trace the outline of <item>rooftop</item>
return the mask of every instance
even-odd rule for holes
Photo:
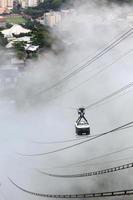
[[[18,35],[22,33],[27,33],[31,32],[31,30],[23,28],[21,25],[16,24],[14,25],[9,29],[6,29],[2,31],[1,31],[5,38],[6,37],[11,37],[14,35],[12,34]]]

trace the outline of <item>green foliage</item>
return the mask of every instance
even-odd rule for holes
[[[33,52],[31,56],[31,58],[36,59],[38,58],[38,54],[35,52]]]
[[[24,42],[15,42],[14,44],[13,42],[14,49],[15,47],[16,54],[19,59],[25,60],[26,58],[26,53],[24,47],[26,43]]]
[[[35,21],[27,20],[24,26],[24,27],[28,29],[33,30],[35,26]]]
[[[50,48],[52,43],[52,39],[53,40],[50,32],[49,31],[48,27],[45,26],[34,20],[35,21],[32,21],[28,20],[24,26],[24,27],[32,30],[32,33],[29,33],[32,35],[31,40],[33,45],[38,45],[42,48],[43,47],[48,47]]]
[[[25,52],[20,50],[16,50],[16,54],[17,58],[21,60],[25,60],[26,56]]]
[[[53,0],[52,3],[52,8],[54,9],[58,9],[61,5],[63,1],[61,0]]]
[[[40,9],[36,8],[32,7],[34,8],[30,7],[26,9],[25,8],[24,13],[30,16],[34,19],[35,19],[42,16],[44,13],[44,11]]]
[[[127,4],[133,3],[133,0],[107,0],[108,3],[113,3],[122,4],[129,3]]]
[[[33,31],[33,36],[31,40],[32,40],[32,44],[35,45],[39,45],[41,48],[44,47],[50,48],[52,43],[52,36],[51,38],[50,33],[44,30],[40,29]]]
[[[11,24],[7,22],[6,25],[6,27],[7,29],[12,27],[12,25]]]
[[[26,22],[26,20],[21,16],[10,16],[6,18],[6,22],[10,24],[22,24]]]
[[[18,38],[26,36],[31,36],[31,32],[27,33],[21,33],[18,35],[13,34],[12,33],[13,37]]]
[[[24,51],[24,47],[26,43],[22,41],[18,41],[20,42],[14,42],[13,45],[15,48],[15,49]]]
[[[45,12],[51,10],[57,10],[64,4],[66,3],[64,2],[68,3],[68,1],[66,0],[44,0],[44,2],[39,4],[37,7],[31,8],[26,9],[25,12],[27,14],[34,17],[34,19],[43,15],[44,13]]]
[[[50,28],[41,24],[35,20],[24,19],[26,20],[26,23],[22,25],[24,27],[31,30],[31,32],[26,34],[24,33],[17,35],[13,35],[14,37],[19,38],[25,36],[30,36],[31,38],[31,44],[39,46],[43,52],[43,48],[48,48],[52,49],[52,45],[55,40],[52,36],[50,32]],[[25,47],[27,43],[28,42],[18,41],[13,43],[13,48],[15,49],[16,55],[19,59],[23,59],[24,60],[30,58],[34,58],[36,59],[38,55],[38,52],[33,52],[27,51],[26,52]],[[7,43],[8,43],[6,37],[5,39],[1,33],[0,36],[0,44],[4,46],[5,47]],[[9,23],[7,23],[8,28],[10,28],[12,25]]]
[[[4,36],[0,31],[0,45],[4,47],[6,46],[8,42],[6,38],[4,38]]]
[[[20,9],[16,8],[13,8],[12,11],[13,14],[20,14],[21,13]]]

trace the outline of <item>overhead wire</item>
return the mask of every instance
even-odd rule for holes
[[[17,185],[10,179],[11,182],[17,187],[25,192],[38,196],[44,197],[57,198],[87,198],[92,196],[93,197],[98,197],[98,194],[101,198],[101,196],[104,197],[111,195],[112,196],[130,195],[132,195],[133,194],[133,190],[129,190],[117,191],[110,192],[112,194],[109,194],[109,192],[102,193],[93,193],[93,195],[91,194],[84,194],[68,195],[57,195],[45,194],[41,194],[32,192],[28,192],[30,191],[24,189]],[[24,156],[33,156],[44,155],[48,154],[53,153],[64,150],[75,146],[72,145],[71,146],[60,149],[54,150],[56,151],[47,152],[42,154],[26,155]],[[108,133],[114,132],[118,130],[118,129],[120,130],[124,129],[125,124],[124,126],[123,124],[123,127],[122,125],[120,129],[120,127],[112,130],[108,132],[101,134],[99,134],[99,135],[95,137],[90,139],[91,140],[95,138],[100,137]],[[67,141],[56,141],[53,143],[62,142],[69,142]],[[75,70],[76,74],[81,71],[79,70],[80,71],[76,71]],[[88,142],[86,141],[82,141],[84,142],[80,142],[83,143]],[[80,144],[74,144],[76,146]],[[128,168],[130,168],[130,165],[128,165]],[[104,51],[107,52],[107,51],[108,50]],[[46,92],[46,91],[47,90],[43,91]],[[127,124],[130,125],[130,123]],[[73,72],[72,75],[73,77]],[[118,169],[121,170],[123,169]],[[93,62],[92,60],[91,62]],[[56,85],[57,87],[57,84]],[[70,140],[69,141],[70,143]]]
[[[56,99],[60,97],[62,97],[70,93],[74,90],[75,90],[88,82],[92,79],[99,75],[103,72],[108,69],[112,66],[114,65],[122,59],[128,55],[132,52],[133,52],[133,49],[131,49],[127,51],[117,58],[111,63],[105,66],[101,69],[99,70],[91,76],[85,80],[81,82],[75,86],[69,89],[61,94],[54,97],[54,99]],[[73,107],[72,109],[74,109]],[[76,108],[75,109],[76,111]]]
[[[117,90],[108,95],[97,101],[93,103],[86,106],[85,107],[86,110],[88,111],[97,107],[98,106],[104,105],[106,103],[113,101],[115,97],[115,100],[121,97],[126,95],[132,91],[133,89],[133,81],[131,82]],[[132,90],[129,90],[130,89]],[[76,111],[76,108],[75,109]]]
[[[112,98],[116,96],[116,98],[118,98],[127,94],[132,91],[126,91],[131,88],[132,88],[133,84],[133,82],[130,82],[130,83],[124,86],[110,94],[99,100],[89,105],[85,106],[86,109],[89,110],[93,108],[95,108],[95,106],[102,105],[104,104],[104,101],[110,100]],[[123,54],[113,62],[110,64],[106,66],[102,69],[84,81],[78,85],[76,86],[64,93],[65,94],[69,93],[75,89],[76,89],[84,84],[90,80],[97,75],[98,75],[106,69],[107,69],[113,65],[126,56],[133,51],[133,49],[130,49],[130,50],[126,52]],[[124,92],[125,92],[124,94],[120,94]],[[59,95],[62,96],[64,95]],[[117,96],[118,95],[120,96]],[[76,108],[75,109],[76,111]]]
[[[128,189],[115,191],[107,192],[90,193],[78,194],[49,194],[34,192],[32,192],[22,187],[21,187],[17,184],[10,178],[8,178],[11,183],[20,190],[28,194],[40,197],[49,198],[56,198],[60,199],[58,198],[65,199],[75,199],[92,198],[96,198],[100,197],[105,198],[103,197],[119,196],[133,195],[133,189]]]
[[[98,160],[102,158],[107,158],[105,157],[111,156],[118,153],[124,152],[128,150],[133,149],[133,146],[128,146],[130,147],[123,148],[116,151],[110,152],[106,154],[101,155],[97,157],[94,157],[94,159],[90,158],[91,159],[87,160],[76,162],[69,164],[68,164],[61,166],[56,166],[49,169],[56,169],[56,168],[58,169],[72,167],[74,166],[74,168],[77,167],[81,167],[81,165],[84,166],[91,166],[102,165],[106,164],[113,163],[121,161],[130,160],[128,159],[133,159],[133,157],[128,157],[120,159],[112,160],[112,161],[96,162],[93,163],[94,160]],[[131,126],[128,126],[120,129],[118,130],[123,130],[128,128],[132,128],[133,126],[132,124]],[[89,161],[89,165],[88,163]]]
[[[41,145],[42,143],[42,145],[47,144],[57,144],[68,143],[81,140],[85,140],[87,138],[92,138],[98,135],[101,135],[99,134],[95,134],[97,135],[92,135],[84,136],[79,138],[75,138],[67,140],[52,141],[47,142],[45,140],[44,142],[42,141],[43,142],[39,141],[32,141],[34,140],[31,141],[30,139],[30,143],[39,144]]]
[[[121,165],[113,167],[100,170],[88,172],[85,172],[77,174],[56,174],[48,173],[39,169],[37,169],[38,172],[47,176],[49,176],[57,178],[78,178],[89,177],[99,175],[110,173],[123,170],[131,168],[133,168],[133,162],[129,163],[128,163]]]
[[[81,167],[86,167],[88,168],[89,166],[93,166],[93,167],[101,165],[99,166],[101,166],[110,164],[120,162],[120,163],[127,160],[131,162],[132,162],[133,158],[133,156],[129,156],[131,157],[126,157],[118,159],[108,160],[110,161],[104,160],[104,162],[102,161],[97,162],[99,161],[96,162],[90,161],[91,162],[84,164],[81,165],[83,166],[79,165],[73,165],[75,169],[76,168],[80,168],[81,170]],[[72,164],[67,164],[69,165],[59,166],[52,166],[44,168],[43,169],[44,171],[56,169],[62,169],[68,167],[68,168],[73,166],[69,166]],[[35,167],[34,170],[37,170]]]
[[[127,91],[127,92],[123,94],[122,95],[122,96],[128,93],[129,92],[131,92],[126,90],[129,90],[128,89],[133,87],[133,82],[130,83],[119,89],[115,91],[109,95],[89,105],[85,107],[88,110],[92,109],[93,108],[94,108],[99,105],[104,105],[102,104],[106,103],[107,100],[109,100],[114,97],[117,96],[118,99],[119,97],[121,97],[116,95],[121,95],[121,93],[125,92],[123,91]],[[67,143],[80,140],[87,138],[93,137],[97,135],[93,135],[91,136],[87,136],[83,138],[77,138],[66,140],[56,141],[44,142],[34,141],[30,141],[31,143],[40,144],[56,144]]]
[[[87,166],[93,166],[104,165],[118,162],[122,162],[128,160],[132,160],[133,158],[133,156],[130,157],[127,157],[119,159],[112,160],[108,161],[100,162],[90,162],[89,164],[87,163],[82,165],[82,167],[85,166],[89,167]],[[61,167],[54,167],[54,170],[56,168],[65,168],[63,166]],[[81,167],[81,165],[76,166],[76,165],[73,167]],[[53,168],[49,168],[52,169],[53,169]]]
[[[127,95],[132,92],[133,92],[133,87],[132,86],[126,89],[126,90],[121,93],[121,91],[118,95],[114,96],[112,96],[114,97],[106,100],[106,101],[96,105],[95,107],[91,107],[91,108],[87,110],[90,110],[96,108],[98,107],[96,106],[100,107],[98,106],[103,106],[104,104],[109,103],[118,99]],[[130,90],[129,91],[129,89],[130,89]]]
[[[103,47],[98,48],[97,52],[95,52],[95,54],[93,52],[92,54],[87,56],[83,59],[77,64],[76,64],[73,66],[72,66],[70,70],[74,70],[73,69],[78,67],[79,66],[80,67],[83,63],[84,62],[88,60],[89,58],[93,57],[93,55],[97,54],[96,53],[103,50],[104,47],[105,49],[105,46],[109,45],[109,44],[119,37],[125,32],[129,30],[129,28],[127,29],[128,28],[124,29],[120,32],[108,42],[106,44],[105,43]]]
[[[104,154],[103,154],[99,156],[93,157],[89,159],[82,161],[77,162],[70,164],[62,166],[59,167],[62,168],[71,167],[77,165],[75,166],[80,165],[81,167],[81,163],[82,164],[96,160],[100,160],[99,159],[114,155],[115,154],[117,154],[128,150],[133,149],[133,146],[127,146],[129,147],[122,148],[116,151],[111,152]]]
[[[109,131],[99,134],[96,136],[92,138],[84,140],[85,141],[78,142],[71,145],[65,147],[59,148],[55,150],[42,153],[29,154],[25,154],[19,153],[17,152],[18,155],[23,156],[42,156],[51,154],[64,151],[65,150],[70,149],[76,147],[80,145],[96,139],[111,133],[113,133],[120,130],[120,129],[125,127],[126,129],[126,126],[129,126],[133,124],[133,121],[132,121],[128,123],[127,123],[116,128],[112,129]]]
[[[57,87],[59,85],[63,83],[69,79],[77,74],[85,68],[92,64],[94,62],[107,53],[120,43],[127,38],[133,33],[133,28],[130,28],[129,30],[122,34],[119,38],[114,41],[109,45],[103,49],[103,50],[98,53],[93,57],[88,60],[85,64],[76,69],[72,72],[66,76],[56,83],[49,87],[45,89],[43,89],[39,91],[38,92],[37,94],[45,93],[46,92]]]
[[[133,86],[133,81],[123,87],[117,90],[105,97],[87,106],[84,107],[88,110],[104,102],[117,95],[120,94]]]
[[[86,107],[87,110],[89,110],[96,106],[97,106],[102,103],[104,103],[104,101],[106,101],[115,96],[117,96],[117,95],[122,93],[127,90],[133,86],[133,82],[130,83],[116,91],[105,97],[95,102],[94,103],[87,106]],[[86,139],[84,138],[75,138],[77,139],[64,140],[60,141],[46,142],[41,142],[31,141],[32,143],[39,144],[52,144],[65,143],[75,141],[81,140],[82,139]],[[132,49],[127,52],[126,52],[125,56],[126,55],[132,51],[133,51],[133,49]],[[87,136],[90,137],[96,136],[94,135],[92,136]],[[117,58],[117,61],[121,58],[121,56],[118,60]],[[122,58],[124,56],[123,54]],[[130,92],[129,90],[128,92]]]

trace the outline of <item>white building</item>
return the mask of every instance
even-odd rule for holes
[[[13,7],[13,0],[0,0],[0,8],[7,8],[12,9]]]
[[[67,10],[62,10],[58,12],[52,11],[44,13],[44,25],[48,25],[48,26],[52,27],[60,23],[62,19],[63,19],[68,16],[73,14],[75,10],[73,9],[65,9]]]
[[[35,7],[39,4],[39,0],[28,0],[28,7]]]
[[[8,38],[13,37],[13,34],[18,35],[22,33],[28,33],[32,31],[27,29],[26,29],[21,26],[21,25],[16,24],[11,27],[12,28],[6,29],[0,32],[5,36],[3,37]]]
[[[32,7],[36,7],[40,2],[40,0],[19,0],[20,4],[21,4],[22,8]]]
[[[11,49],[9,48],[13,48],[13,44],[16,42],[22,42],[31,43],[31,39],[30,38],[32,37],[28,36],[24,36],[24,37],[15,38],[14,36],[10,41],[9,39],[9,42],[6,46],[6,48]]]
[[[59,12],[49,11],[51,12],[44,13],[44,25],[49,25],[47,26],[53,27],[53,26],[58,24],[61,20],[61,13]]]

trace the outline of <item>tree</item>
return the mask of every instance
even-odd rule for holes
[[[26,56],[25,52],[18,50],[16,50],[16,54],[17,58],[21,60],[25,60]]]
[[[108,3],[112,3],[112,2],[120,4],[129,3],[133,3],[133,0],[107,0]]]
[[[53,7],[51,8],[55,10],[61,7],[62,1],[63,0],[53,0],[52,3],[51,7]]]
[[[35,31],[33,31],[33,36],[31,40],[32,40],[32,44],[35,45],[39,45],[42,49],[42,47],[46,47],[50,48],[52,43],[52,38],[49,32],[45,31],[41,29],[39,31],[39,29]]]
[[[22,60],[25,60],[27,55],[26,56],[25,48],[24,47],[26,43],[24,42],[16,42],[14,43],[13,44],[13,45],[15,49],[17,57]]]
[[[39,9],[35,7],[31,8],[33,7],[30,7],[26,9],[25,8],[24,13],[30,16],[34,19],[35,19],[42,16],[44,13],[45,12],[41,9]]]
[[[5,39],[4,36],[0,31],[0,45],[4,47],[7,45],[8,42],[6,37]]]

